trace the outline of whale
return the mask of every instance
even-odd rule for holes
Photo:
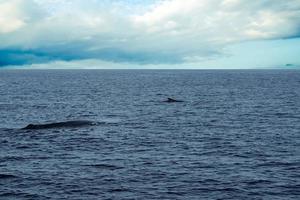
[[[73,121],[57,122],[53,123],[37,124],[30,124],[23,128],[21,129],[24,130],[31,130],[48,129],[65,128],[74,128],[78,127],[91,126],[96,125],[96,123],[91,121],[83,120],[79,120],[77,121]]]
[[[167,100],[163,102],[168,103],[174,103],[183,102],[185,101],[178,100],[171,98],[167,98]]]

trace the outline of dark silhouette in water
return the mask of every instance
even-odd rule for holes
[[[91,126],[96,125],[96,123],[91,121],[86,121],[83,120],[79,121],[70,121],[54,123],[42,124],[30,124],[22,129],[26,130],[30,130],[45,129],[63,128],[72,128],[76,127]]]
[[[180,100],[171,99],[173,98],[169,98],[164,102],[169,103],[173,103],[184,102]]]

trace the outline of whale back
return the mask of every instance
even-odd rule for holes
[[[38,124],[30,124],[23,128],[24,130],[28,130],[45,129],[64,128],[72,128],[86,126],[90,126],[95,125],[97,124],[91,121],[80,120],[78,121],[74,121],[58,122],[54,123]]]
[[[173,99],[174,98],[169,98],[164,102],[169,103],[174,103],[178,102],[182,102],[184,101]]]

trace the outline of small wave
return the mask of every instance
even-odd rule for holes
[[[288,168],[298,166],[299,163],[297,162],[284,162],[274,161],[270,161],[272,162],[267,162],[258,164],[257,166],[262,167],[290,167]]]
[[[0,180],[3,179],[11,179],[16,178],[18,177],[10,174],[0,174]]]
[[[27,159],[25,157],[17,156],[3,156],[5,157],[0,157],[0,164],[1,162],[14,161],[21,161]]]
[[[32,194],[20,192],[7,192],[1,193],[0,191],[0,197],[4,197],[5,199],[9,198],[10,199],[49,199],[49,197],[37,195],[38,194]]]
[[[16,149],[30,149],[31,147],[30,146],[22,145],[21,146],[17,146]]]
[[[247,181],[246,184],[251,185],[267,184],[271,184],[274,182],[267,180],[250,180],[252,181]]]
[[[98,169],[109,170],[116,170],[121,169],[124,167],[108,164],[93,164],[91,165],[86,165],[84,166],[96,168]]]
[[[4,128],[0,128],[0,132],[9,132],[14,130],[15,129]]]
[[[108,191],[112,193],[125,192],[129,192],[130,190],[131,189],[123,188],[116,188],[115,189],[111,189]]]
[[[279,113],[281,112],[273,114],[279,118],[283,118],[296,119],[300,119],[300,116],[296,116],[290,113]]]

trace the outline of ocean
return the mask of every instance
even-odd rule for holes
[[[85,200],[104,199],[146,199],[223,200],[228,199],[289,200],[300,199],[300,71],[294,70],[0,70],[0,200],[59,199]],[[74,126],[68,122],[75,120],[85,120],[93,123],[85,126]],[[30,124],[40,125],[33,129],[21,129]],[[169,97],[183,102],[167,102]],[[51,123],[59,123],[63,126],[53,126],[46,128]]]

